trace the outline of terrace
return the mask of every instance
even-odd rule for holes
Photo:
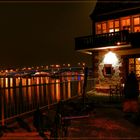
[[[140,32],[131,33],[125,32],[123,31],[125,30],[121,31],[109,33],[95,35],[91,35],[82,37],[79,37],[75,38],[75,50],[79,51],[82,50],[89,51],[101,49],[112,48],[121,48],[119,49],[126,47],[139,47],[140,43],[139,40],[140,36]]]

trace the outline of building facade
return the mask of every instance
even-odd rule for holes
[[[75,50],[81,52],[86,53],[92,55],[93,71],[93,75],[95,79],[95,86],[96,90],[101,89],[99,90],[104,90],[108,89],[110,85],[115,84],[123,85],[124,82],[128,74],[132,71],[136,73],[138,80],[140,80],[140,1],[136,0],[135,1],[131,0],[123,1],[119,0],[115,1],[97,0],[95,8],[90,16],[92,21],[92,35],[85,36],[83,37],[79,37],[75,38]]]

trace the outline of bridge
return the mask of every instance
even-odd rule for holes
[[[38,69],[32,68],[23,69],[13,70],[14,69],[8,70],[1,70],[0,73],[0,77],[24,77],[39,76],[49,76],[56,75],[60,75],[67,72],[71,72],[72,73],[77,72],[83,74],[84,72],[84,67],[58,67],[44,68],[40,67],[42,68],[36,68]],[[89,70],[92,70],[92,68],[89,68]]]

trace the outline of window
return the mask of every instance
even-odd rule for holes
[[[135,71],[135,59],[134,58],[130,58],[129,61],[129,74],[131,71]]]
[[[140,14],[138,15],[134,15],[125,17],[121,17],[118,19],[114,19],[106,21],[101,22],[97,22],[95,25],[96,29],[96,34],[109,33],[116,32],[120,31],[124,29],[129,30],[129,32],[140,32]]]
[[[140,16],[135,16],[137,17],[133,17],[133,27],[134,25],[133,30],[135,32],[139,32],[140,30]]]
[[[136,73],[137,77],[140,77],[140,58],[137,58],[135,59],[136,63]]]
[[[136,25],[139,25],[140,24],[140,20],[139,15],[138,17],[134,17],[133,21],[134,23],[133,22],[134,26]]]
[[[134,32],[140,32],[140,26],[136,26],[135,28],[134,26]]]
[[[107,33],[107,23],[105,22],[103,23],[102,24],[102,33]]]
[[[121,21],[122,28],[125,26],[130,26],[130,17],[126,18],[122,18]]]
[[[140,58],[129,58],[129,74],[131,71],[135,72],[137,77],[140,77]]]
[[[114,21],[112,20],[107,22],[109,23],[108,24],[109,32],[114,32]]]
[[[106,67],[105,70],[106,71],[106,75],[111,75],[112,72],[112,68],[110,67]]]
[[[131,31],[131,30],[130,26],[131,28],[130,23],[130,17],[125,17],[120,19],[121,23],[121,30],[126,29],[130,31]]]
[[[120,28],[119,24],[119,20],[115,20],[115,32],[119,31],[119,26]]]
[[[112,76],[113,72],[112,64],[105,64],[104,63],[103,74],[105,77],[109,77]]]
[[[101,23],[97,23],[96,26],[96,34],[101,34],[102,32]]]

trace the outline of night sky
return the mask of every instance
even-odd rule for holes
[[[96,1],[61,1],[31,2],[27,2],[21,1],[23,2],[0,2],[0,46],[1,50],[0,57],[0,67],[24,67],[42,65],[58,64],[69,63],[75,66],[79,62],[85,62],[89,65],[91,65],[91,56],[74,51],[75,44],[74,39],[75,37],[91,35],[92,31],[92,24],[91,20],[89,16],[93,10]]]

